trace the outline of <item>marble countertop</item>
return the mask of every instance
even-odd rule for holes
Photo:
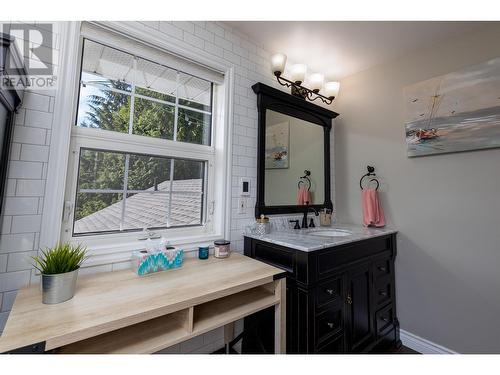
[[[360,225],[352,224],[346,224],[338,223],[328,227],[319,227],[308,229],[278,231],[274,231],[268,234],[261,236],[254,234],[245,233],[244,236],[275,244],[308,252],[368,239],[389,234],[396,233],[396,229],[388,227],[380,228],[367,228]],[[341,237],[332,237],[313,235],[309,234],[312,232],[329,231],[330,230],[342,230],[352,232],[349,235]]]

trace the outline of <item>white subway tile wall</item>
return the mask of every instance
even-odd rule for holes
[[[27,92],[22,107],[16,117],[11,151],[4,209],[1,220],[0,255],[0,299],[2,303],[0,315],[0,332],[2,331],[12,305],[17,289],[40,281],[29,262],[29,256],[37,252],[49,153],[55,96],[62,93],[54,92]],[[225,60],[235,66],[234,116],[231,122],[233,137],[231,236],[232,245],[235,250],[243,251],[242,230],[252,220],[256,194],[256,166],[254,162],[257,150],[257,115],[256,98],[250,86],[257,82],[262,82],[279,88],[270,72],[269,59],[270,53],[246,37],[221,22],[179,22],[156,21],[142,23],[153,34],[167,38],[174,38],[195,48]],[[221,329],[172,348],[168,352],[187,352],[208,353],[223,346]],[[244,214],[238,212],[237,199],[239,195],[239,177],[248,177],[251,181],[251,194],[248,199],[247,210]],[[124,262],[85,269],[80,273],[103,272],[127,268],[129,263]],[[59,55],[59,24],[54,24],[55,57]]]

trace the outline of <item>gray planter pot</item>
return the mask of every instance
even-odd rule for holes
[[[47,275],[42,274],[42,302],[45,304],[57,304],[69,300],[74,296],[78,272],[78,269],[67,273]]]

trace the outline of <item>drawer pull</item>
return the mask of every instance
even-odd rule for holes
[[[327,326],[331,329],[333,329],[335,325],[333,325],[335,324],[331,322],[327,322]]]
[[[383,266],[379,266],[378,269],[379,270],[383,272],[386,272],[387,270],[387,268]]]
[[[350,305],[352,305],[352,301],[353,302],[351,297],[349,293],[346,300],[346,302]]]
[[[387,296],[387,292],[383,290],[379,290],[379,295],[383,296]]]
[[[334,290],[332,289],[326,289],[325,291],[328,295],[332,295],[334,294]]]

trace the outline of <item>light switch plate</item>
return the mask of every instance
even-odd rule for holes
[[[240,196],[250,196],[250,187],[251,189],[250,183],[250,179],[248,178],[243,177],[241,178],[240,179]]]
[[[242,198],[244,197],[238,199],[238,213],[241,214],[245,214],[246,212],[247,203],[246,202],[246,198]]]

